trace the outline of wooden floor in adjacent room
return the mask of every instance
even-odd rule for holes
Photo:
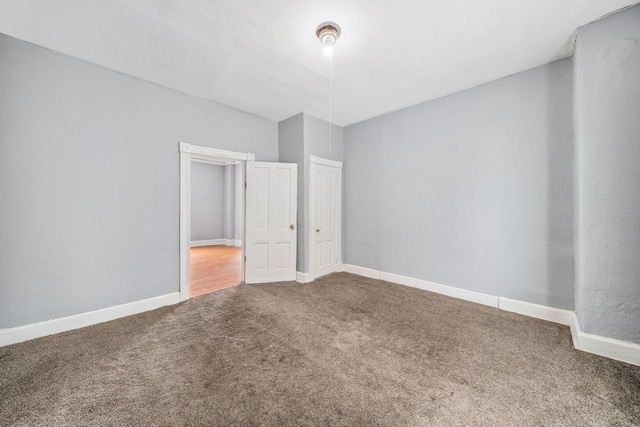
[[[237,285],[241,283],[241,270],[242,266],[241,262],[242,252],[242,248],[227,246],[218,245],[212,246],[194,247],[190,249],[190,297],[194,297],[222,289]]]

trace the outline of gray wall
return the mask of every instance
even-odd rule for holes
[[[304,230],[305,216],[304,201],[304,132],[303,114],[301,113],[278,123],[279,155],[279,162],[294,163],[298,164],[297,179],[298,202],[297,219],[297,271],[306,272],[306,234]]]
[[[225,212],[226,196],[225,167],[197,162],[191,162],[191,241],[218,239],[225,238]]]
[[[234,168],[235,177],[234,180],[235,184],[234,199],[235,206],[234,207],[234,232],[233,239],[243,242],[244,230],[244,177],[244,163],[237,163]]]
[[[343,127],[331,124],[331,139],[328,122],[305,113],[301,113],[279,123],[279,148],[280,162],[298,163],[298,189],[297,270],[305,273],[309,271],[308,253],[308,247],[310,240],[308,227],[309,221],[309,211],[310,201],[309,197],[310,179],[310,156],[314,155],[325,159],[343,161]]]
[[[223,238],[228,239],[234,239],[235,231],[235,165],[225,165],[223,168],[223,192],[224,190],[223,199]]]
[[[583,330],[590,333],[640,343],[640,5],[579,29],[575,56],[576,72],[576,101],[578,168],[578,217],[577,228],[579,251],[579,262],[577,266],[576,309],[579,321]]]
[[[179,141],[216,148],[255,153],[257,160],[278,161],[277,123],[169,90],[54,52],[0,34],[0,247],[0,328],[13,327],[89,311],[178,291],[179,281]]]
[[[329,122],[304,113],[304,139],[305,159],[308,165],[310,155],[314,155],[326,159],[338,161],[343,161],[343,128],[334,124],[331,125],[331,135],[329,130]],[[331,142],[328,140],[331,136]]]
[[[573,221],[572,61],[564,60],[452,95],[353,125],[344,128],[344,258],[346,263],[367,267],[497,296],[502,296],[565,309],[574,308]]]
[[[310,245],[309,226],[311,220],[310,203],[310,156],[312,155],[326,159],[338,161],[343,161],[343,128],[335,124],[331,124],[331,132],[329,129],[329,122],[304,113],[304,166],[303,170],[304,178],[304,207],[305,215],[303,224],[305,249],[302,259],[302,272],[308,272],[310,264],[308,257],[308,245]]]

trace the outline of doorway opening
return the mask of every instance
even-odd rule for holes
[[[240,284],[242,280],[243,204],[242,194],[243,178],[243,162],[202,160],[197,158],[191,160],[190,235],[190,280],[189,297],[195,297]]]
[[[245,171],[246,162],[255,160],[253,153],[242,153],[197,146],[180,142],[180,297],[183,301],[192,297],[238,284],[244,281],[244,265]]]

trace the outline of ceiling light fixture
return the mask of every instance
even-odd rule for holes
[[[325,46],[324,49],[324,54],[331,57],[333,49],[332,47],[336,42],[340,36],[341,32],[340,28],[337,24],[330,22],[326,22],[319,25],[316,31],[316,34],[321,43]]]
[[[328,149],[330,153],[332,150],[332,111],[333,89],[333,59],[332,54],[334,45],[340,36],[341,32],[340,27],[336,24],[332,22],[326,22],[319,25],[316,30],[316,34],[322,45],[324,45],[324,52],[325,56],[329,57],[329,117],[328,126],[329,144]]]

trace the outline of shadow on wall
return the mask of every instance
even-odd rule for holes
[[[573,109],[573,58],[568,58],[545,67],[547,99],[547,169],[547,259],[546,263],[547,273],[546,287],[547,305],[570,310],[575,309],[574,294],[575,275],[574,238],[574,137],[572,113]]]

